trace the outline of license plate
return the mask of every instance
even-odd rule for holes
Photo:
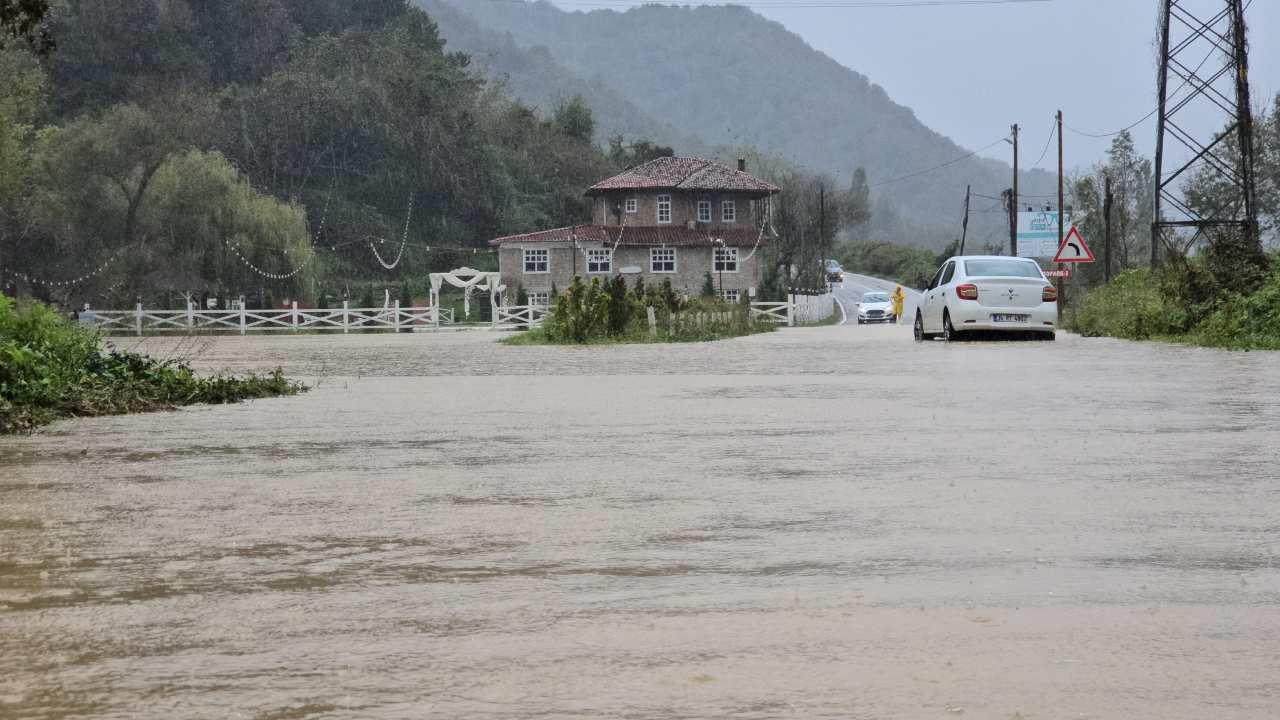
[[[1021,314],[992,314],[991,317],[993,322],[999,323],[1002,322],[1027,322],[1029,319],[1029,315]]]

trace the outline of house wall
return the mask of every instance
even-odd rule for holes
[[[531,291],[547,292],[554,286],[561,292],[569,286],[575,273],[588,280],[598,277],[603,281],[627,266],[639,266],[646,285],[662,283],[664,279],[670,279],[675,290],[691,295],[700,294],[706,271],[712,271],[713,283],[719,290],[721,286],[721,274],[713,271],[713,247],[676,247],[676,273],[650,273],[650,248],[623,246],[614,251],[613,274],[587,274],[585,254],[564,244],[532,243],[526,247],[550,249],[551,268],[549,273],[524,273],[523,268],[523,246],[512,244],[499,249],[499,269],[507,289],[507,297],[513,301],[518,287]],[[762,253],[758,252],[748,260],[752,247],[739,248],[739,269],[737,273],[723,272],[723,288],[744,291],[760,286],[762,279]],[[634,284],[637,274],[627,274],[628,284]]]
[[[701,226],[710,229],[729,227],[758,227],[759,205],[764,202],[747,195],[732,193],[702,193],[663,191],[627,191],[598,196],[593,200],[592,225],[618,225],[618,216],[612,211],[615,206],[622,205],[624,210],[622,214],[623,222],[630,226],[657,226],[657,197],[666,193],[672,196],[672,225],[683,226],[690,220],[697,221],[697,201],[709,199],[712,203],[712,222]],[[737,219],[735,223],[725,224],[721,222],[721,201],[735,200],[737,204]],[[625,212],[625,202],[627,198],[637,198],[638,213],[630,214]]]

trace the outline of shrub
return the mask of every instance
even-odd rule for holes
[[[1131,339],[1143,339],[1180,333],[1186,330],[1188,323],[1187,313],[1168,298],[1162,288],[1160,279],[1147,269],[1125,271],[1107,285],[1094,290],[1082,299],[1074,316],[1074,329],[1085,337],[1110,336]]]
[[[643,311],[627,287],[624,277],[619,274],[607,281],[605,288],[609,298],[607,331],[610,336],[619,336],[625,333],[635,317]]]
[[[1280,258],[1276,258],[1269,276],[1265,276],[1262,285],[1254,292],[1247,295],[1233,295],[1219,303],[1216,310],[1195,327],[1188,337],[1191,342],[1205,346],[1235,349],[1265,349],[1280,350]]]
[[[705,298],[712,298],[717,296],[716,288],[712,274],[709,270],[704,273],[704,281],[701,290],[701,296]]]
[[[582,282],[581,277],[575,276],[567,291],[557,298],[553,311],[544,323],[548,338],[557,342],[583,343],[606,335],[608,330],[610,297],[601,290],[599,279],[593,279],[589,285]]]
[[[98,334],[60,317],[38,302],[18,310],[9,298],[0,295],[0,433],[11,433],[30,429],[61,417],[117,414],[167,408],[194,403],[226,403],[246,399],[293,394],[305,388],[284,378],[279,369],[267,376],[232,377],[228,376],[200,377],[185,363],[174,361],[162,362],[134,353],[115,351],[101,352]]]

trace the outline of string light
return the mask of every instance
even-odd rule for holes
[[[317,254],[314,248],[306,261],[305,261],[291,272],[282,274],[269,272],[258,267],[244,256],[241,252],[238,246],[228,238],[225,243],[241,261],[244,264],[256,273],[266,278],[274,280],[287,280],[296,276],[304,270],[315,258]]]
[[[91,272],[72,279],[55,281],[38,278],[19,272],[10,270],[8,271],[12,276],[20,279],[30,284],[53,288],[63,288],[77,286],[97,277],[115,262],[119,256],[116,252]]]
[[[409,196],[408,208],[404,225],[400,247],[394,262],[389,263],[385,261],[372,241],[372,239],[369,239],[369,246],[380,265],[387,270],[393,270],[398,266],[404,254],[414,205],[414,198],[412,194]],[[385,240],[379,238],[380,242],[385,243]]]

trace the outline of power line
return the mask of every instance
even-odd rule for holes
[[[992,6],[1048,3],[1055,0],[890,0],[879,2],[867,0],[735,0],[730,4],[747,8],[808,9],[857,9]],[[686,0],[682,2],[660,3],[644,3],[631,0],[555,0],[556,5],[571,7],[610,8],[628,8],[648,4],[659,4],[698,7],[727,5],[723,0]],[[506,2],[523,3],[525,0],[490,0],[494,2]]]
[[[1056,119],[1055,122],[1051,129],[1051,133],[1047,139],[1045,146],[1040,157],[1032,165],[1033,167],[1038,166],[1047,154],[1057,131],[1056,128]]]
[[[884,181],[868,185],[869,188],[875,188],[891,184],[936,171],[955,164],[972,157],[1001,143],[1006,141],[1006,137],[1002,137],[988,145],[971,152],[938,165]]]
[[[1136,127],[1152,117],[1159,111],[1158,106],[1137,121],[1117,131],[1104,133],[1091,133],[1080,131],[1067,126],[1067,130],[1081,136],[1091,138],[1104,138],[1117,136]],[[1190,77],[1197,77],[1199,72],[1210,59],[1218,52],[1214,47],[1187,77],[1182,82],[1169,96],[1174,97],[1185,88],[1190,81]],[[1252,4],[1252,0],[1245,4],[1245,10]]]

